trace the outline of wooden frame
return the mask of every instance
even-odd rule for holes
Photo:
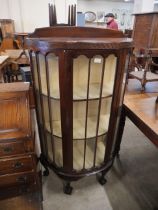
[[[62,178],[67,181],[64,192],[70,194],[72,190],[69,182],[80,178],[87,175],[103,172],[99,180],[102,184],[105,183],[104,175],[111,166],[114,160],[113,153],[117,131],[117,122],[119,119],[119,110],[123,100],[124,91],[123,78],[125,69],[126,57],[132,45],[131,40],[124,38],[123,33],[118,31],[102,29],[75,27],[64,28],[64,27],[48,28],[37,29],[29,38],[27,42],[30,52],[36,100],[38,123],[40,134],[42,152],[42,156],[46,163]],[[107,114],[108,118],[104,118]]]

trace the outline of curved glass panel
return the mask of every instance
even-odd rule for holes
[[[73,60],[73,120],[73,168],[77,170],[88,169],[95,167],[101,166],[104,162],[105,153],[106,149],[106,135],[108,131],[109,122],[111,109],[112,97],[113,92],[117,58],[112,54],[104,58],[98,54],[92,58],[88,58],[82,55]]]
[[[58,57],[57,57],[52,53],[51,53],[46,56],[42,54],[39,53],[35,56],[33,56],[34,75],[35,83],[35,88],[37,96],[38,101],[37,102],[37,108],[39,113],[40,111],[40,121],[42,128],[43,126],[44,134],[44,141],[47,148],[47,155],[49,160],[58,166],[61,167],[63,163],[62,152],[62,139],[61,126],[60,107],[59,84],[59,61]]]

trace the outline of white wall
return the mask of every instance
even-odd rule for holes
[[[134,3],[120,2],[114,2],[99,0],[88,1],[84,0],[78,0],[77,9],[78,11],[83,12],[83,13],[88,11],[92,11],[96,13],[99,11],[105,12],[105,14],[111,12],[115,14],[116,13],[117,13],[118,19],[117,19],[119,26],[120,29],[129,28],[133,27],[132,26],[132,20],[131,13],[133,13],[133,11]],[[125,13],[126,15],[124,16],[125,20],[126,20],[124,25],[121,25],[121,22],[123,18],[122,14]]]
[[[15,20],[15,28],[16,32],[33,32],[35,28],[40,27],[47,27],[49,24],[48,3],[55,3],[57,10],[57,19],[59,23],[63,23],[67,21],[68,4],[72,4],[77,3],[77,11],[83,11],[81,12],[92,11],[96,13],[98,11],[102,11],[106,13],[110,12],[117,13],[118,18],[118,22],[120,29],[128,28],[132,28],[133,21],[131,20],[133,19],[130,15],[131,13],[144,12],[153,11],[154,7],[153,2],[155,0],[150,0],[150,5],[148,0],[135,0],[135,3],[119,2],[97,0],[44,0],[0,0],[0,18],[3,19],[7,18]],[[125,12],[126,15],[124,17],[125,21],[125,25],[121,25],[123,18],[122,14]]]
[[[47,27],[49,24],[48,4],[48,1],[46,0],[20,0],[20,7],[22,23],[23,27],[22,30],[26,32],[30,32],[34,31],[35,28],[40,27]]]
[[[135,13],[148,12],[152,12],[154,9],[154,0],[150,0],[150,3],[149,0],[138,0],[140,1],[136,0],[135,0],[134,7],[133,13],[134,12]]]
[[[0,0],[0,18],[3,19],[7,18],[12,19],[14,20],[15,24],[15,28],[16,32],[33,32],[35,28],[40,27],[45,27],[49,26],[49,24],[48,3],[55,3],[57,11],[57,17],[58,23],[62,23],[67,22],[67,20],[68,4],[72,4],[77,3],[77,0]]]
[[[154,7],[154,0],[150,0],[150,2],[149,4],[149,0],[143,0],[141,12],[149,12],[153,11]]]
[[[9,9],[8,4],[8,0],[0,0],[0,19],[6,19],[10,18]]]
[[[21,11],[20,6],[21,0],[13,0],[15,1],[11,0],[8,0],[8,6],[9,10],[10,18],[14,20],[15,28],[17,32],[22,32],[23,30],[23,22],[21,16]]]

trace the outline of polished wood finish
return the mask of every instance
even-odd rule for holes
[[[10,173],[14,173],[26,171],[31,171],[33,167],[33,162],[31,154],[30,156],[24,156],[12,158],[9,158],[0,160],[0,175],[4,175]]]
[[[62,44],[62,39],[64,44],[65,41],[72,41],[72,38],[78,38],[78,40],[84,40],[85,42],[88,41],[88,38],[92,38],[95,39],[95,43],[98,41],[99,44],[99,37],[102,41],[103,38],[121,38],[121,39],[117,41],[125,41],[131,43],[131,39],[127,40],[127,38],[123,39],[124,35],[122,31],[116,31],[109,29],[98,28],[90,27],[77,27],[74,26],[70,27],[65,27],[67,28],[61,27],[53,27],[37,28],[34,33],[29,35],[30,38],[34,38],[34,42],[36,39],[43,38],[45,39],[43,40],[51,39],[51,37],[56,37],[56,41],[60,41]],[[92,41],[89,41],[90,44],[93,44]],[[106,39],[104,39],[104,42],[106,42]],[[75,40],[76,39],[73,39],[73,43]],[[98,32],[99,29],[99,34]],[[63,37],[64,39],[61,38]],[[80,43],[75,43],[78,44]],[[63,31],[64,29],[64,33]]]
[[[133,33],[132,37],[134,41],[135,50],[139,50],[142,48],[158,48],[158,35],[157,37],[158,31],[158,12],[152,12],[150,13],[140,13],[134,14],[135,16],[135,20],[134,24]]]
[[[10,49],[20,49],[21,47],[19,41],[14,39],[15,38],[10,37],[12,38],[4,38],[1,43],[0,47],[0,51],[2,54],[5,50]]]
[[[9,58],[9,56],[4,55],[6,56],[1,56],[0,54],[0,83],[4,82],[3,73],[3,71],[7,65],[7,62]]]
[[[0,27],[2,34],[2,38],[10,37],[14,37],[15,28],[14,25],[14,20],[8,19],[0,19]]]
[[[35,176],[33,172],[24,172],[22,173],[16,173],[9,175],[11,174],[1,175],[0,178],[0,188],[11,186],[24,185],[32,184],[36,184]]]
[[[27,36],[28,38],[28,33],[14,33],[16,41],[17,39],[24,50],[25,48],[25,40]]]
[[[25,83],[19,83],[19,87],[17,84],[7,83],[3,83],[5,84],[0,84],[0,96],[1,104],[0,102],[2,114],[1,112],[1,114],[0,129],[1,127],[0,135],[0,139],[9,139],[27,137],[31,136],[31,132],[30,117],[29,102],[25,99],[28,98],[29,83],[23,84]]]
[[[115,149],[115,153],[119,153],[122,136],[124,130],[125,120],[127,116],[140,130],[141,130],[156,147],[158,147],[158,106],[157,102],[158,88],[158,82],[148,84],[148,85],[144,93],[143,94],[140,90],[139,83],[135,79],[131,79],[128,83],[126,92],[124,100],[122,113],[121,120],[119,126],[120,131],[118,135],[117,144],[116,148]]]
[[[138,97],[125,97],[124,106],[126,116],[129,117],[134,124],[150,139],[150,141],[158,147],[158,107],[156,103],[156,98],[158,97],[147,97],[143,94]]]
[[[37,186],[38,181],[37,176],[37,169],[36,171],[37,159],[35,154],[34,141],[34,131],[31,125],[31,117],[29,105],[29,83],[20,82],[18,83],[0,83],[0,107],[1,111],[0,132],[0,188],[1,190],[14,187],[19,186],[19,190],[21,185],[27,186],[29,189],[29,186]]]
[[[102,181],[104,182],[103,177],[112,165],[114,158],[112,149],[115,142],[115,138],[117,130],[117,119],[119,115],[122,103],[124,92],[123,78],[127,56],[132,46],[132,40],[125,38],[123,32],[107,29],[76,27],[51,27],[47,28],[36,29],[34,34],[30,35],[27,41],[28,46],[30,50],[34,87],[35,92],[37,113],[43,160],[62,178],[69,182],[80,178],[84,176],[102,172]],[[63,191],[70,194],[71,190],[70,183],[67,183],[67,187]],[[86,104],[86,108],[85,115],[83,109]],[[53,70],[55,73],[54,78],[53,76]]]
[[[9,209],[16,210],[41,210],[43,209],[41,200],[41,196],[40,192],[36,191],[38,192],[31,192],[23,194],[23,195],[5,199],[1,200],[0,201],[0,210],[11,210]],[[1,198],[1,193],[0,196]]]

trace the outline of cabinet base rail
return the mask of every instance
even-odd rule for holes
[[[105,177],[106,174],[112,166],[114,161],[114,158],[108,161],[103,167],[97,168],[96,168],[94,172],[94,168],[91,170],[85,170],[83,173],[83,171],[70,173],[66,172],[65,172],[63,168],[62,169],[61,167],[59,172],[59,168],[52,163],[49,162],[44,154],[41,154],[39,158],[40,161],[44,168],[43,176],[48,176],[49,174],[49,168],[54,171],[57,176],[63,180],[63,192],[66,194],[71,195],[73,190],[73,187],[71,186],[71,182],[76,181],[86,176],[95,175],[96,173],[96,177],[99,183],[102,185],[106,184],[107,181]]]

